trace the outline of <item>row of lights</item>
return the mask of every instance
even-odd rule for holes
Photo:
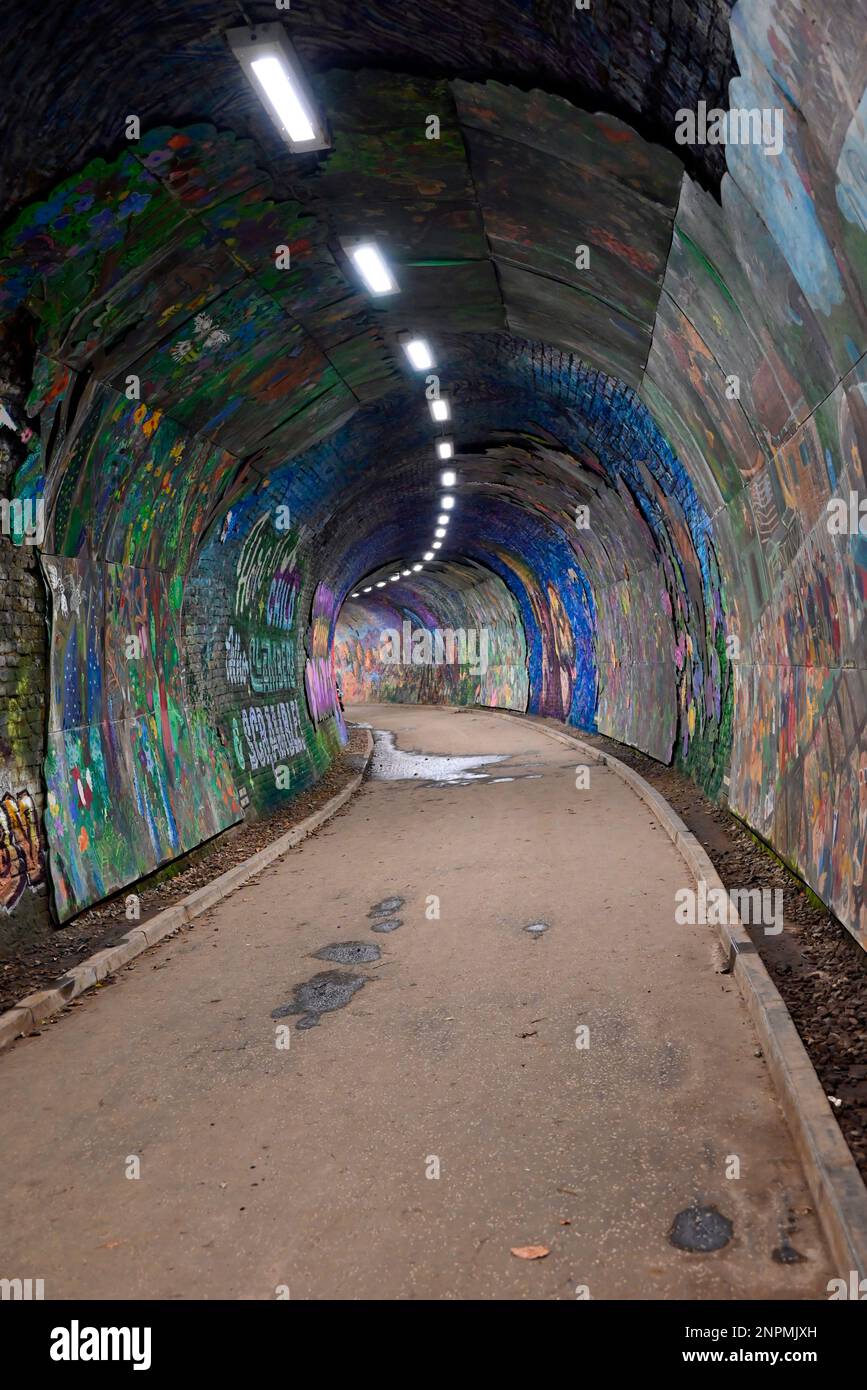
[[[409,576],[414,572],[420,572],[424,567],[424,563],[432,561],[435,557],[435,551],[442,547],[442,541],[446,536],[451,512],[455,504],[455,497],[447,493],[440,497],[441,512],[437,517],[437,525],[431,550],[424,553],[423,560],[390,576],[390,583],[398,582],[400,578]],[[382,580],[351,593],[351,598],[358,598],[361,593],[367,594],[372,592],[374,587],[379,589],[386,588],[386,581]],[[450,470],[442,472],[440,480],[444,487],[453,486],[456,481],[456,474]]]
[[[318,115],[303,76],[298,58],[281,25],[271,23],[230,30],[227,34],[229,46],[251,84],[265,104],[282,138],[297,152],[330,148],[330,144],[324,120]],[[374,242],[347,238],[342,241],[344,249],[369,292],[375,296],[392,294],[398,290],[396,279]],[[390,576],[391,583],[420,570],[442,546],[456,498],[446,492],[441,498],[434,539],[423,560]],[[417,371],[431,370],[435,364],[429,345],[423,338],[405,334],[400,339],[412,367]],[[428,403],[434,423],[442,424],[451,418],[448,398],[438,396]],[[435,443],[438,460],[445,461],[454,456],[453,440],[444,436]],[[443,488],[451,487],[457,482],[456,472],[447,469],[440,475]],[[374,586],[379,589],[387,587],[383,579]],[[374,584],[363,588],[364,593],[373,592]]]
[[[391,576],[389,581],[396,582],[401,578],[422,570],[425,564],[433,560],[446,537],[451,512],[455,505],[455,496],[445,492],[440,498],[440,509],[431,549],[424,553],[422,561]],[[402,334],[401,343],[413,368],[419,371],[431,369],[436,365],[427,340]],[[434,420],[440,422],[450,418],[449,402],[441,396],[430,402],[431,413]],[[438,457],[443,460],[453,457],[454,451],[452,439],[440,438],[436,445]],[[440,476],[441,485],[445,488],[454,487],[458,475],[452,470],[444,470]],[[369,244],[364,248],[373,252],[381,269],[377,277],[378,284],[389,273],[376,248]],[[374,588],[386,588],[385,580],[352,593],[350,597],[357,598],[362,593],[371,593]],[[372,292],[376,292],[366,278],[365,271],[360,268],[361,273]],[[370,261],[365,259],[365,266],[369,269]]]
[[[450,513],[456,503],[453,495],[445,494],[440,499],[440,512],[431,547],[423,556],[424,563],[435,559],[435,552],[442,548],[450,518]],[[433,368],[435,364],[430,348],[425,340],[405,335],[401,340],[410,363],[417,370],[427,370]],[[437,423],[443,423],[451,417],[448,398],[438,396],[429,402],[432,418]],[[436,443],[437,457],[444,462],[454,456],[453,440],[442,436]],[[458,477],[452,469],[441,472],[440,481],[445,489],[454,486]]]

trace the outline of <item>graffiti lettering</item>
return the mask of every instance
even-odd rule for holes
[[[230,628],[226,640],[226,677],[230,685],[248,687],[258,695],[293,689],[297,684],[295,656],[294,648],[287,639],[253,636],[249,640],[249,656],[245,649],[242,636],[234,628]]]
[[[294,615],[295,595],[299,581],[291,566],[298,540],[290,534],[275,535],[271,529],[270,515],[266,512],[254,524],[243,546],[237,565],[236,578],[235,612],[238,617],[258,621],[266,620],[271,625],[287,629],[291,626]]]
[[[301,730],[297,699],[272,705],[246,708],[242,711],[242,723],[252,771],[266,767],[272,767],[304,752],[305,744]]]
[[[44,856],[40,839],[38,817],[33,799],[26,790],[16,794],[6,793],[0,802],[0,906],[9,912],[17,905],[26,887],[34,888],[44,880]]]

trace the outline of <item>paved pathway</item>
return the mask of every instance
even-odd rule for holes
[[[381,773],[321,832],[180,936],[149,953],[54,1024],[0,1057],[3,1277],[43,1277],[47,1297],[269,1299],[287,1285],[292,1298],[574,1298],[583,1287],[595,1298],[826,1298],[827,1257],[800,1168],[736,987],[713,969],[712,928],[675,926],[674,894],[690,880],[677,852],[642,803],[609,770],[592,767],[589,788],[576,790],[576,756],[529,725],[474,712],[376,706],[354,715],[395,734],[397,753],[508,756],[477,768],[395,758],[381,739]],[[364,979],[348,1003],[309,1027],[310,1013],[272,1017],[313,975],[337,968]],[[693,1207],[714,1208],[731,1224],[731,1239],[716,1253],[687,1253],[669,1240],[676,1215]],[[380,948],[379,960],[346,967],[315,957],[323,947],[348,941]],[[403,897],[397,930],[376,933],[370,908],[388,897]],[[529,1262],[509,1250],[545,1246],[548,1256]],[[805,1260],[781,1264],[773,1253],[792,1246]],[[129,1156],[140,1158],[141,1178],[126,1178]]]

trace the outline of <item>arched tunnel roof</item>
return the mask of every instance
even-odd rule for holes
[[[18,450],[17,491],[45,501],[44,568],[52,596],[52,676],[46,773],[54,885],[61,917],[238,817],[235,781],[253,771],[243,741],[254,717],[224,659],[217,690],[214,653],[236,655],[246,682],[272,627],[259,697],[305,685],[306,701],[288,743],[317,775],[333,752],[328,665],[346,595],[371,585],[374,602],[457,621],[477,586],[526,645],[526,707],[607,733],[667,761],[676,758],[774,845],[857,933],[864,935],[864,538],[825,526],[827,499],[863,486],[865,343],[862,67],[856,21],[805,33],[798,7],[748,0],[685,7],[638,6],[627,28],[612,4],[580,17],[546,6],[498,5],[495,37],[486,6],[297,5],[286,20],[331,133],[323,155],[288,155],[226,48],[223,31],[240,20],[235,6],[151,4],[144,15],[107,0],[61,26],[47,70],[16,62],[7,91],[26,93],[36,140],[4,146],[5,217],[0,245],[0,299],[6,368],[36,434]],[[137,610],[151,612],[154,671],[213,776],[154,832],[148,860],[90,867],[60,789],[85,759],[71,732],[145,718],[148,684],[118,675],[117,634]],[[676,114],[699,103],[779,109],[786,128],[781,151],[729,144],[713,144],[678,146]],[[350,272],[343,246],[347,237],[373,237],[393,265],[399,292],[373,301]],[[425,377],[408,369],[399,341],[406,331],[427,338],[452,416],[442,432],[429,417]],[[456,471],[452,515],[431,561],[444,466]],[[105,786],[147,798],[120,756]],[[841,810],[835,827],[807,807],[820,784]],[[410,569],[386,600],[375,597],[396,567]],[[447,432],[456,457],[440,464],[433,447]],[[818,92],[808,73],[819,62],[832,79]],[[107,23],[115,36],[110,58],[98,43]]]

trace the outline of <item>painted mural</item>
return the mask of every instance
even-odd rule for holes
[[[0,908],[10,913],[17,905],[27,888],[34,889],[45,881],[45,863],[39,819],[34,800],[29,791],[22,789],[18,793],[6,792],[0,799]]]
[[[305,686],[311,717],[317,726],[326,718],[334,718],[342,728],[342,720],[333,668],[333,633],[337,616],[338,602],[331,588],[324,583],[319,583],[314,594],[311,615],[310,653],[305,666]]]
[[[387,700],[406,703],[470,704],[519,710],[527,709],[529,685],[526,641],[517,603],[501,580],[476,576],[471,583],[457,566],[453,576],[455,587],[418,580],[391,587],[387,598],[347,600],[341,611],[334,641],[334,659],[346,706]]]
[[[277,475],[259,492],[234,504],[214,528],[188,579],[185,619],[187,638],[187,677],[230,757],[238,791],[247,814],[260,814],[280,806],[322,774],[346,740],[346,731],[335,698],[324,685],[312,687],[319,719],[314,718],[310,694],[313,678],[308,650],[326,659],[330,673],[333,597],[326,587],[310,596],[311,537],[292,521],[298,510]]]
[[[46,762],[46,829],[56,912],[61,921],[238,821],[240,812],[227,759],[201,712],[188,706],[180,660],[181,577],[93,559],[43,556],[42,564],[51,597],[50,699]]]

